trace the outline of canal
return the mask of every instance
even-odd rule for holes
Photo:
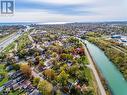
[[[103,76],[106,80],[108,84],[108,87],[109,85],[111,92],[112,90],[113,95],[127,95],[127,82],[124,78],[122,74],[120,72],[116,67],[109,59],[100,48],[99,48],[93,44],[87,41],[83,40],[86,44],[86,46],[87,46],[90,53],[93,58],[93,60],[94,60],[96,64]]]

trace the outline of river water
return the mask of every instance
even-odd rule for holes
[[[85,41],[86,44],[90,53],[94,60],[96,64],[103,76],[106,80],[108,84],[108,87],[109,85],[111,92],[112,90],[113,95],[127,95],[127,82],[124,78],[122,74],[116,67],[109,59],[100,48],[99,48],[93,44],[87,41]]]

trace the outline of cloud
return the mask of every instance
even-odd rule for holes
[[[120,16],[119,15],[113,16],[111,13],[110,16],[105,15],[104,17],[104,15],[86,16],[79,16],[73,15],[75,16],[70,16],[62,14],[56,14],[47,12],[49,11],[43,10],[26,10],[28,11],[23,11],[17,12],[12,16],[0,16],[0,22],[31,22],[46,23],[54,23],[58,22],[56,23],[65,22],[90,22],[99,21],[103,21],[118,20],[122,20],[126,19],[121,15],[121,18],[119,19]]]
[[[20,9],[25,10],[29,9],[33,10],[31,9],[42,10],[46,10],[51,13],[56,13],[60,14],[73,15],[77,14],[78,15],[89,15],[93,14],[93,12],[88,10],[93,6],[87,4],[83,4],[71,5],[66,5],[52,4],[46,3],[32,2],[26,2],[16,1],[16,11],[20,10],[18,9],[22,10]],[[82,8],[83,8],[83,10],[79,10]]]
[[[125,12],[127,9],[127,0],[16,0],[16,11],[14,15],[12,16],[0,16],[0,22],[36,22],[49,23],[53,23],[58,22],[56,23],[67,22],[88,22],[101,21],[120,20],[127,20],[127,12]]]

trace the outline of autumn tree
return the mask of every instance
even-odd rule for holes
[[[20,67],[20,69],[25,76],[29,78],[30,78],[32,73],[31,70],[30,66],[27,64],[22,64]]]
[[[55,75],[55,74],[54,70],[50,69],[46,69],[43,73],[48,79],[54,79]]]

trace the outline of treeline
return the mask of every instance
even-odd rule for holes
[[[125,79],[127,79],[127,54],[121,53],[123,52],[118,51],[113,48],[111,48],[111,44],[109,44],[103,40],[97,39],[98,38],[89,37],[88,40],[93,43],[95,44],[102,49],[105,53],[110,59],[118,68],[123,75],[124,75]]]

